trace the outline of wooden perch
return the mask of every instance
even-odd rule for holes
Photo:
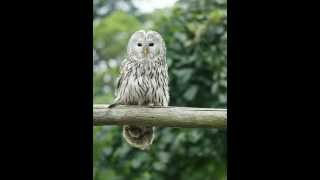
[[[227,109],[202,108],[182,107],[150,107],[132,106],[128,106],[120,105],[112,108],[108,108],[108,105],[94,105],[93,110],[93,122],[94,126],[109,125],[131,125],[165,127],[173,127],[196,128],[226,128],[227,124]]]

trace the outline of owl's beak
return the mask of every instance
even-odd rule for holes
[[[143,49],[144,53],[145,58],[148,54],[149,53],[149,49],[146,47]]]

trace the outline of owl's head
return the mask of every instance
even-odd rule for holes
[[[165,59],[166,50],[164,41],[160,34],[158,32],[152,31],[139,30],[133,34],[129,40],[128,44],[127,51],[129,57],[134,59],[135,60],[150,60],[157,59],[158,57],[162,59]]]

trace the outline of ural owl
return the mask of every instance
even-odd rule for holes
[[[114,103],[110,107],[117,105],[130,105],[153,106],[161,106],[165,107],[168,106],[169,100],[168,71],[166,61],[166,49],[164,41],[160,34],[154,31],[147,31],[141,30],[134,33],[129,40],[127,47],[127,58],[124,59],[120,67],[120,76],[117,83],[116,97]],[[144,150],[149,149],[154,139],[154,135],[155,127],[130,126],[126,125],[123,128],[123,136],[131,146]]]

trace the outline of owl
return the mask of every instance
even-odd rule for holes
[[[117,84],[116,97],[113,103],[108,107],[112,108],[116,105],[129,105],[152,106],[158,106],[167,107],[169,103],[169,99],[168,70],[166,62],[166,48],[164,40],[158,32],[141,30],[134,33],[130,38],[127,47],[127,54],[126,59],[123,60],[120,67],[120,75]],[[123,128],[123,138],[131,145],[142,150],[148,150],[152,144],[154,139],[155,127],[135,126],[124,125]]]

